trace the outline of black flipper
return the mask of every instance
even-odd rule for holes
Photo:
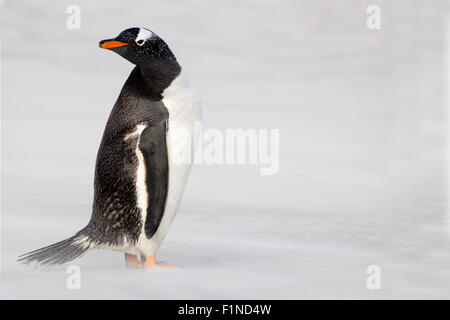
[[[143,155],[146,169],[146,181],[148,196],[148,204],[146,221],[145,226],[145,234],[147,238],[151,238],[157,230],[161,222],[165,208],[168,189],[169,168],[168,163],[168,156],[166,140],[167,124],[164,119],[156,124],[148,127],[143,131],[140,137],[139,148]]]

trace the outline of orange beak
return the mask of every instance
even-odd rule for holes
[[[106,49],[110,49],[114,48],[128,45],[128,43],[117,41],[111,40],[113,41],[104,41],[100,42],[99,46],[102,48]]]

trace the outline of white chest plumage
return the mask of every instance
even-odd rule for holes
[[[148,197],[147,188],[145,184],[145,174],[146,170],[142,155],[138,148],[136,148],[136,154],[138,161],[138,165],[136,175],[136,185],[137,201],[138,205],[141,210],[142,226],[142,230],[136,245],[132,246],[125,245],[124,251],[133,254],[154,255],[159,248],[168,232],[170,226],[174,218],[180,202],[193,160],[194,152],[194,142],[197,138],[194,131],[194,123],[201,120],[201,111],[199,101],[192,89],[190,89],[185,79],[180,74],[163,93],[163,102],[169,113],[168,129],[166,138],[169,163],[169,175],[168,190],[165,209],[161,222],[156,232],[151,239],[147,239],[145,235],[144,229],[146,218],[146,211],[148,204]],[[131,135],[140,135],[145,127],[145,124],[140,124]]]

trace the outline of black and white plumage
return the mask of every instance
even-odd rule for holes
[[[26,263],[51,264],[61,264],[72,260],[93,249],[100,248],[108,248],[146,257],[155,255],[166,235],[178,208],[188,176],[193,156],[195,136],[194,123],[201,120],[201,112],[198,100],[181,75],[181,67],[166,43],[152,31],[141,28],[131,28],[122,32],[114,39],[100,41],[100,47],[113,51],[136,65],[123,87],[109,117],[97,156],[94,186],[94,200],[91,219],[87,226],[70,238],[19,257],[19,261]]]

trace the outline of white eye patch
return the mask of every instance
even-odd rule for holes
[[[139,31],[139,32],[135,40],[136,43],[140,46],[141,46],[149,39],[155,34],[149,30],[144,28],[140,28]]]

